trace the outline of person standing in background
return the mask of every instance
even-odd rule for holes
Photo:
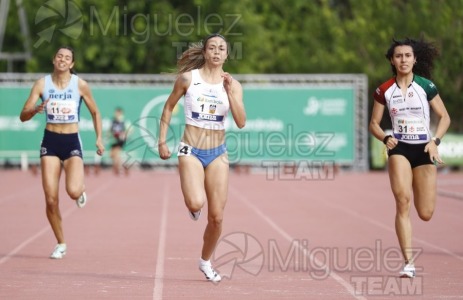
[[[110,156],[112,160],[112,168],[115,175],[119,175],[121,170],[124,169],[125,174],[128,175],[129,173],[129,168],[123,164],[121,156],[125,143],[126,143],[128,134],[129,134],[130,122],[126,121],[124,117],[124,113],[122,107],[117,107],[115,110],[110,129],[110,140],[111,138],[110,147]]]

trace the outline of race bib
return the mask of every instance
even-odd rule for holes
[[[394,137],[399,140],[406,141],[406,140],[411,141],[428,141],[428,131],[425,124],[421,118],[409,117],[404,118],[400,117],[396,117],[398,118],[394,118],[393,129]]]
[[[216,95],[210,94],[212,95],[207,95],[203,94],[202,96],[197,99],[192,106],[192,114],[191,116],[193,119],[220,122],[224,121],[224,114],[223,101],[219,99]]]
[[[47,105],[47,116],[48,120],[53,121],[64,121],[62,122],[77,121],[77,105],[75,101],[50,100]]]
[[[180,143],[178,149],[177,157],[178,156],[190,156],[191,154],[192,146],[189,145],[185,143],[181,142]]]

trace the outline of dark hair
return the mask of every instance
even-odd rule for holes
[[[426,78],[431,79],[432,77],[431,72],[434,66],[433,62],[435,58],[440,54],[434,43],[424,41],[423,39],[417,40],[409,38],[405,38],[404,40],[399,40],[393,39],[390,47],[385,54],[386,58],[390,61],[393,56],[395,48],[398,46],[408,46],[412,47],[414,55],[416,59],[416,63],[413,67],[413,73]],[[394,75],[397,75],[397,71],[394,65],[391,64],[391,68]]]
[[[185,73],[194,69],[198,69],[202,67],[205,63],[204,55],[203,52],[207,44],[208,40],[214,37],[219,37],[223,39],[227,44],[228,48],[228,43],[224,36],[218,33],[214,33],[207,36],[200,42],[192,44],[187,50],[183,52],[181,57],[177,60],[177,74]]]
[[[56,55],[60,49],[64,49],[69,50],[72,54],[72,62],[74,62],[74,49],[68,46],[62,46],[58,48],[55,54],[56,57]],[[71,74],[77,74],[73,68],[71,68],[70,71]]]
[[[218,37],[222,38],[225,42],[227,42],[226,38],[222,35],[218,33],[215,33],[211,34],[205,37],[202,41],[203,46],[203,50],[204,50],[207,44],[207,41],[212,38],[214,37]]]

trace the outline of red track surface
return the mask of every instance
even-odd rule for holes
[[[231,172],[229,195],[222,235],[213,262],[224,278],[218,285],[207,282],[197,268],[202,242],[202,235],[207,219],[205,212],[196,223],[188,217],[183,201],[176,172],[135,171],[128,177],[115,177],[108,171],[87,175],[86,182],[89,201],[85,208],[78,209],[61,188],[61,209],[68,252],[62,261],[47,258],[56,243],[46,219],[40,177],[18,171],[0,171],[1,186],[0,205],[0,299],[278,299],[384,299],[394,295],[400,298],[417,297],[428,299],[458,298],[463,296],[463,183],[463,174],[439,174],[439,195],[435,214],[431,222],[422,222],[412,210],[414,246],[420,253],[416,263],[418,276],[414,279],[402,279],[397,277],[401,261],[394,229],[394,202],[389,187],[387,173],[340,173],[330,180],[292,180],[290,175],[276,180],[265,174],[239,175]]]

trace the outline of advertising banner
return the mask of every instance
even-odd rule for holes
[[[243,129],[237,129],[230,114],[226,121],[226,141],[231,163],[241,163],[258,164],[264,161],[306,160],[311,161],[331,161],[344,164],[351,164],[354,160],[355,111],[354,89],[350,87],[322,86],[306,87],[244,87],[244,99],[247,115],[247,123]],[[130,133],[125,149],[126,161],[130,164],[145,163],[177,163],[176,156],[165,162],[158,157],[157,144],[159,121],[166,100],[172,87],[106,87],[92,86],[92,92],[102,116],[106,145],[109,150],[109,129],[113,113],[116,107],[121,107],[124,111],[125,119],[130,122]],[[14,152],[28,152],[30,161],[38,160],[40,144],[45,124],[45,116],[37,115],[29,121],[22,123],[19,119],[19,114],[30,92],[30,88],[20,87],[1,87],[0,92],[0,154]],[[79,128],[84,150],[84,159],[89,162],[95,159],[95,136],[92,119],[87,109],[83,103]],[[183,98],[181,99],[173,113],[168,135],[168,144],[175,156],[177,146],[184,128]],[[109,161],[109,151],[101,159]]]

